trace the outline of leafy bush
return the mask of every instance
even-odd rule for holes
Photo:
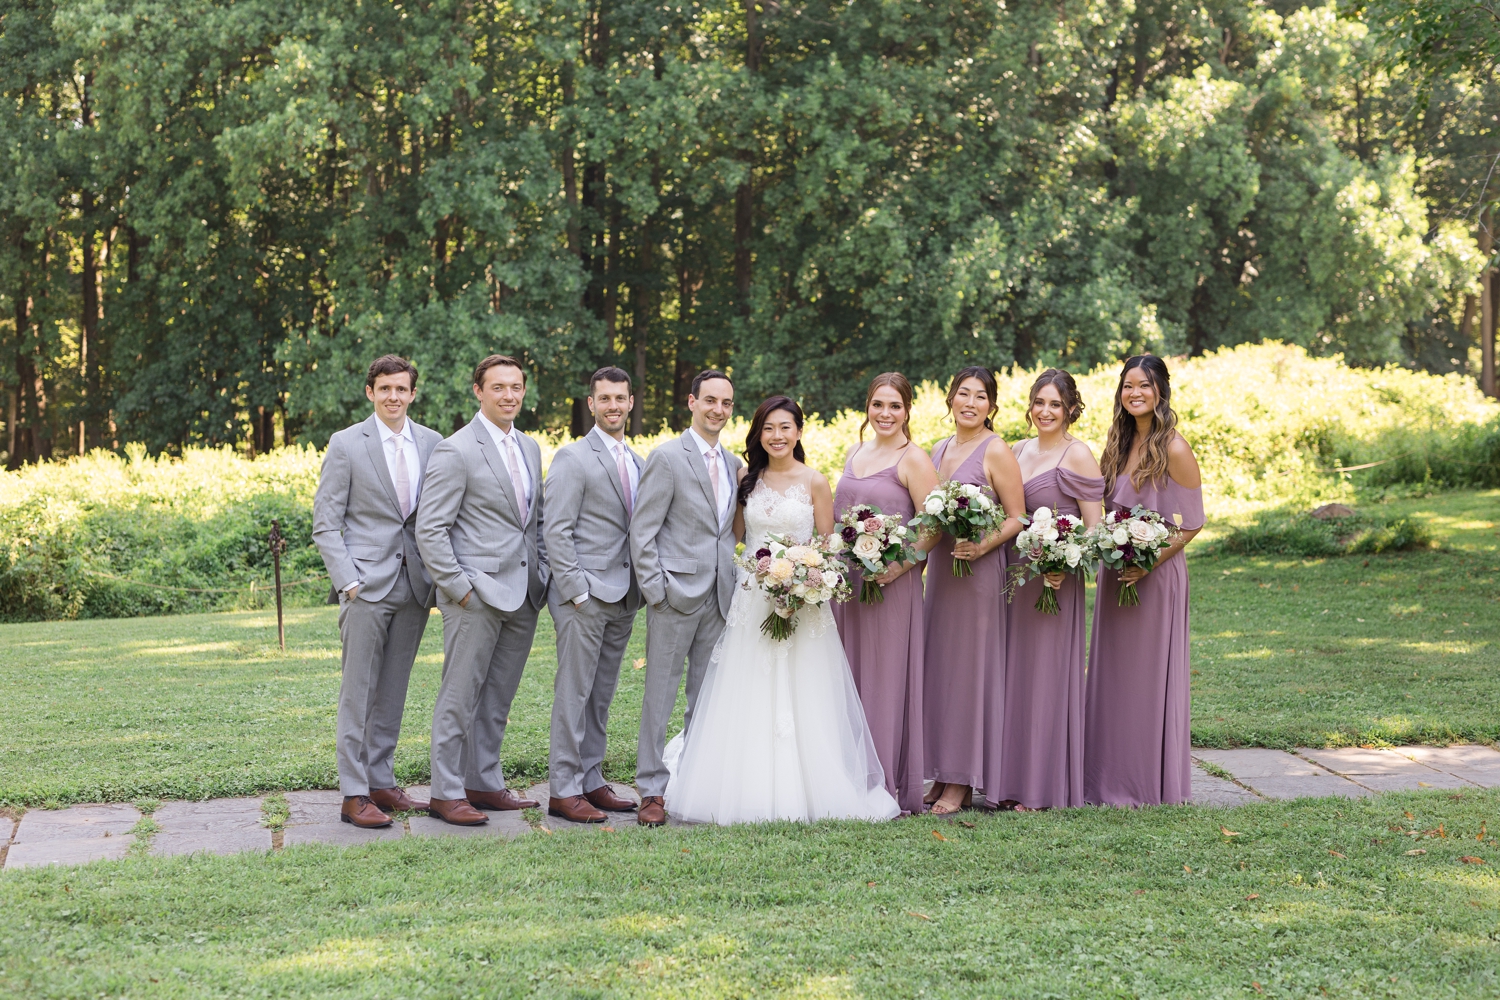
[[[1245,555],[1282,555],[1302,557],[1322,557],[1376,553],[1428,547],[1433,539],[1425,524],[1415,518],[1357,512],[1345,517],[1323,519],[1304,513],[1293,515],[1264,515],[1249,525],[1235,527],[1210,545],[1213,551]]]
[[[1206,505],[1212,521],[1256,521],[1232,534],[1234,546],[1271,546],[1257,551],[1312,555],[1397,549],[1424,543],[1420,525],[1370,522],[1348,533],[1268,511],[1300,510],[1391,489],[1500,485],[1500,408],[1459,375],[1437,376],[1395,368],[1354,370],[1335,358],[1314,358],[1298,347],[1264,343],[1171,362],[1175,407],[1204,472]],[[225,450],[188,450],[182,459],[152,459],[135,445],[123,456],[105,453],[0,475],[0,620],[124,616],[265,605],[271,573],[265,534],[276,516],[289,540],[283,578],[292,581],[322,575],[322,564],[310,540],[311,504],[321,455],[312,448],[288,448],[252,461]],[[804,437],[810,463],[836,479],[849,448],[857,441],[862,414],[853,411],[808,421]],[[1078,378],[1087,408],[1075,431],[1099,453],[1107,436],[1117,365]],[[996,430],[1010,442],[1025,437],[1026,394],[1035,372],[1001,373]],[[919,390],[911,420],[914,439],[928,449],[951,431],[942,386],[926,383]],[[310,583],[291,589],[294,603],[315,603],[326,594],[326,585]],[[741,450],[749,422],[741,415],[726,428],[724,441]],[[540,434],[544,466],[567,439],[561,434]],[[643,453],[676,434],[664,429],[631,443]],[[749,414],[757,400],[745,398],[739,411]]]

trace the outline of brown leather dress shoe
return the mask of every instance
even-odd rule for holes
[[[576,823],[603,823],[608,818],[605,813],[593,807],[583,795],[549,798],[548,814]]]
[[[638,811],[638,823],[643,826],[656,827],[664,825],[667,819],[663,796],[644,796]]]
[[[498,791],[483,791],[466,789],[465,792],[470,804],[479,809],[502,811],[512,811],[539,807],[539,802],[520,797],[509,789]]]
[[[422,811],[428,809],[428,803],[412,799],[403,788],[395,787],[382,789],[371,789],[369,797],[379,808],[387,812]]]
[[[448,800],[432,798],[428,806],[429,815],[454,825],[473,826],[487,823],[488,816],[476,809],[465,799]]]
[[[343,800],[340,815],[342,822],[349,823],[357,827],[369,829],[387,827],[392,824],[392,817],[378,809],[369,796],[359,795],[357,796],[346,796]]]
[[[584,793],[584,798],[595,807],[602,810],[617,812],[634,811],[637,807],[636,803],[631,800],[615,794],[607,783],[596,789]]]

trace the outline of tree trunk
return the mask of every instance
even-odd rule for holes
[[[739,300],[739,310],[742,317],[748,318],[750,314],[750,292],[752,281],[751,241],[753,228],[753,176],[755,157],[750,145],[753,141],[753,123],[751,133],[744,138],[745,145],[740,152],[740,159],[746,164],[746,176],[744,182],[738,186],[735,199],[734,260],[735,282]],[[746,6],[745,20],[746,30],[746,70],[752,79],[758,72],[760,55],[760,42],[758,29],[756,4],[751,0]]]
[[[1493,209],[1487,206],[1480,218],[1479,248],[1486,265],[1481,272],[1480,325],[1481,368],[1480,385],[1483,392],[1493,398],[1496,394],[1496,269],[1490,264],[1494,250]]]

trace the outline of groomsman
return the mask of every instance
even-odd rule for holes
[[[624,428],[634,405],[630,376],[619,367],[604,367],[591,376],[588,405],[596,424],[586,436],[556,452],[543,487],[548,513],[545,534],[551,579],[549,605],[556,631],[557,659],[550,741],[550,813],[575,822],[604,822],[605,811],[635,810],[635,803],[614,793],[602,776],[608,714],[617,685],[622,661],[641,599],[629,553],[629,525],[639,487],[642,460],[624,443]]]
[[[526,375],[517,360],[499,354],[486,357],[475,369],[472,387],[480,409],[472,421],[433,449],[416,527],[417,544],[436,585],[444,633],[443,675],[434,710],[431,743],[432,792],[429,814],[456,825],[477,825],[488,821],[482,810],[516,810],[538,806],[506,788],[499,756],[508,716],[531,647],[548,580],[539,446],[513,425],[526,393]]]
[[[370,417],[331,436],[315,496],[313,539],[322,556],[340,605],[339,622],[342,645],[342,678],[336,722],[336,755],[343,801],[340,819],[361,828],[390,826],[389,812],[427,808],[427,803],[414,801],[395,783],[393,763],[412,666],[429,616],[434,588],[416,544],[415,525],[424,472],[442,435],[407,418],[407,411],[416,394],[417,369],[403,358],[388,354],[370,364],[364,389],[375,410]]]
[[[639,734],[636,782],[642,796],[638,823],[656,827],[666,822],[664,797],[669,775],[663,757],[666,730],[687,660],[687,722],[690,718],[715,645],[725,626],[735,580],[733,516],[740,461],[719,444],[719,434],[733,411],[733,385],[724,373],[708,369],[695,376],[687,402],[693,418],[688,432],[653,449],[645,464],[631,526],[631,552],[642,596],[649,602],[646,677]]]

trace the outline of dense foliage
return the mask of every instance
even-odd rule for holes
[[[1175,365],[1173,402],[1204,471],[1207,505],[1214,523],[1245,522],[1230,545],[1233,551],[1329,555],[1419,544],[1427,537],[1420,525],[1359,524],[1341,532],[1286,517],[1326,501],[1362,502],[1394,489],[1500,486],[1500,408],[1466,379],[1392,368],[1358,369],[1275,344],[1225,349]],[[311,448],[293,446],[249,461],[228,449],[187,448],[180,459],[150,456],[136,444],[122,457],[99,450],[83,458],[0,474],[0,620],[122,616],[267,606],[271,569],[265,534],[276,517],[289,540],[283,580],[306,581],[289,592],[292,604],[315,604],[327,595],[321,560],[311,542],[311,504],[321,456]],[[808,462],[836,478],[849,447],[858,440],[861,413],[846,411],[807,423]],[[1074,431],[1099,453],[1104,442],[1117,372],[1110,366],[1079,379],[1087,409]],[[1012,443],[1029,434],[1022,415],[1033,373],[1017,370],[1001,376],[996,430]],[[911,421],[914,438],[927,448],[951,431],[940,385],[921,386]],[[725,443],[740,451],[749,423],[740,415],[725,429]],[[540,434],[544,465],[568,435]],[[664,431],[634,442],[644,452],[672,432]]]
[[[582,379],[601,362],[623,363],[642,383],[637,431],[675,418],[687,377],[709,362],[732,366],[746,395],[785,389],[825,414],[857,403],[868,374],[890,368],[937,379],[961,363],[1093,366],[1141,348],[1179,355],[1271,337],[1363,364],[1412,363],[1434,370],[1465,369],[1475,339],[1479,212],[1500,190],[1489,173],[1500,148],[1500,95],[1481,6],[1437,0],[1363,7],[1241,0],[1050,3],[959,0],[649,3],[626,0],[439,0],[348,5],[318,0],[0,0],[0,163],[0,378],[9,393],[4,448],[10,463],[140,440],[153,452],[227,443],[259,453],[289,442],[319,443],[363,407],[359,375],[373,354],[404,352],[424,370],[418,416],[443,430],[469,411],[468,369],[491,349],[520,353],[537,372],[532,426],[578,425]],[[1468,32],[1453,32],[1422,12],[1464,6]]]

